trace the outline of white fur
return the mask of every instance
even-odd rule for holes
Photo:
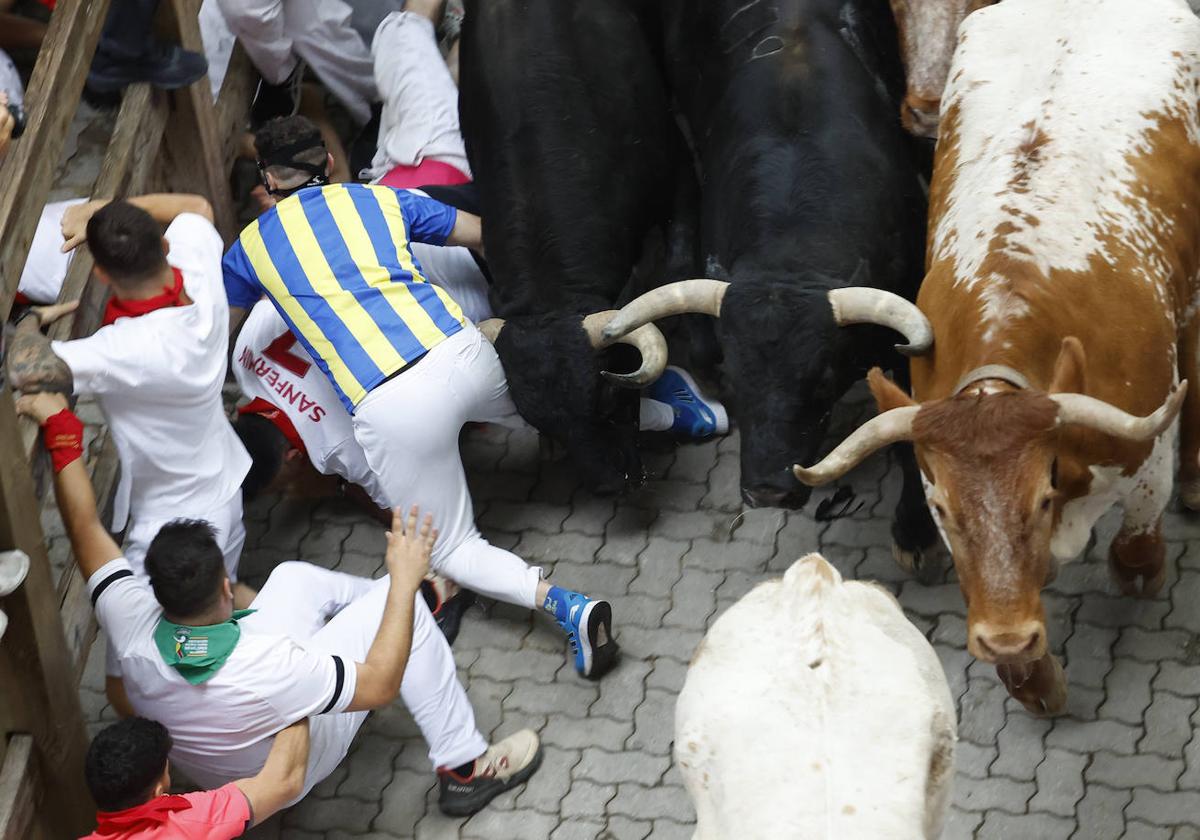
[[[952,258],[958,284],[969,289],[981,284],[985,323],[997,326],[1029,313],[1022,300],[1010,293],[1006,279],[979,272],[999,223],[1009,222],[1018,228],[1007,236],[1007,253],[1016,259],[1033,261],[1046,277],[1052,269],[1084,271],[1094,255],[1111,262],[1100,236],[1115,231],[1139,253],[1132,275],[1156,286],[1166,311],[1165,283],[1171,272],[1160,244],[1172,221],[1130,190],[1136,179],[1127,157],[1148,150],[1147,139],[1158,115],[1182,119],[1193,142],[1200,140],[1195,95],[1200,79],[1200,23],[1182,0],[1007,0],[970,15],[963,23],[942,106],[943,121],[951,107],[959,108],[957,165],[947,207],[934,232],[930,255],[936,260]],[[1008,186],[1015,169],[1029,156],[1021,147],[1038,134],[1048,138],[1032,171],[1028,191],[1019,194]]]
[[[676,706],[675,759],[697,811],[696,840],[775,840],[919,840],[939,837],[949,800],[956,727],[954,707],[941,664],[925,638],[904,616],[894,597],[874,584],[842,581],[836,570],[817,554],[795,562],[782,579],[761,584],[721,616],[698,647]]]

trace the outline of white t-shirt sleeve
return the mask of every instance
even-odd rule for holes
[[[90,337],[66,341],[51,342],[52,351],[67,364],[71,370],[74,382],[74,394],[78,396],[104,394],[138,389],[147,383],[147,363],[153,358],[151,354],[162,353],[162,347],[146,346],[146,342],[137,340],[133,330],[114,324],[100,329]]]
[[[87,588],[98,622],[113,645],[119,657],[125,655],[135,643],[150,636],[161,615],[161,610],[147,582],[135,576],[128,562],[123,558],[117,558],[104,565],[88,579]]]
[[[212,223],[202,216],[192,213],[183,213],[176,217],[166,229],[165,236],[169,245],[168,262],[182,271],[201,273],[208,277],[214,275],[219,282],[221,275],[221,262],[224,250],[223,241]]]
[[[308,650],[285,637],[280,637],[280,645],[272,652],[269,662],[262,663],[270,672],[263,675],[262,685],[270,687],[267,699],[282,721],[290,723],[312,715],[344,712],[352,700],[356,687],[356,663],[347,657]]]

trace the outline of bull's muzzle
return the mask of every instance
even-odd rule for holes
[[[1010,665],[1026,663],[1042,658],[1047,650],[1047,635],[1044,623],[1036,619],[1009,624],[1002,624],[987,622],[973,622],[968,627],[968,651],[980,661],[998,665]]]

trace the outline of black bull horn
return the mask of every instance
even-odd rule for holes
[[[659,329],[651,323],[612,337],[607,337],[605,326],[618,314],[616,309],[589,314],[582,319],[581,325],[594,349],[602,350],[616,343],[627,344],[637,349],[641,357],[641,364],[637,370],[626,375],[602,370],[602,375],[611,382],[624,387],[639,388],[646,386],[658,379],[667,365],[668,355],[667,342]],[[478,327],[485,337],[494,344],[505,324],[504,319],[492,318],[480,323]]]

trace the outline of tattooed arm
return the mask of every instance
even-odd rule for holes
[[[70,395],[75,387],[70,367],[52,351],[50,339],[39,331],[40,317],[25,317],[16,327],[6,327],[6,363],[8,380],[14,390],[30,393],[49,391]]]

